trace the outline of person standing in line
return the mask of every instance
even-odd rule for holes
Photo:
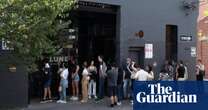
[[[134,63],[136,62],[132,62],[132,67],[133,71],[131,77],[131,78],[136,80],[139,81],[148,81],[149,78],[150,80],[154,78],[155,77],[144,70],[139,67],[140,66]]]
[[[197,68],[196,77],[197,81],[203,81],[203,78],[205,74],[205,66],[203,65],[201,60],[199,58],[198,63],[196,66]]]
[[[151,65],[147,65],[146,69],[148,73],[152,76],[153,76],[153,78],[147,80],[153,80],[154,79],[154,74],[153,69]]]
[[[67,103],[66,98],[66,90],[68,87],[68,77],[69,71],[68,73],[68,68],[65,67],[67,66],[63,63],[61,66],[61,67],[58,72],[60,75],[61,81],[60,79],[59,91],[60,97],[58,101],[56,102],[59,103]]]
[[[72,92],[72,94],[70,98],[70,100],[76,100],[77,99],[75,91],[76,92],[75,88],[76,89],[75,86],[75,85],[77,81],[74,82],[74,80],[77,80],[79,78],[76,76],[76,70],[77,68],[76,62],[73,56],[70,56],[68,63],[69,77],[69,82],[72,82],[70,83],[71,85],[71,89],[73,90],[68,93]],[[77,77],[76,78],[77,79],[72,79],[75,78],[74,75],[75,76]],[[69,88],[70,90],[70,87]]]
[[[92,96],[96,99],[97,99],[96,92],[96,85],[97,73],[97,69],[95,65],[94,66],[94,62],[92,59],[90,66],[88,68],[89,73],[90,77],[90,79],[88,87],[89,87],[88,92],[89,98],[90,100]]]
[[[123,96],[123,86],[124,76],[124,72],[122,66],[120,66],[119,70],[118,68],[118,73],[117,86],[117,95],[118,101],[117,105],[121,105],[122,104]]]
[[[117,97],[117,87],[118,73],[118,68],[117,68],[115,63],[112,63],[111,69],[107,72],[107,76],[108,88],[110,97],[111,103],[110,107],[113,107],[117,105],[117,100],[118,102]]]
[[[134,63],[136,62],[132,62],[132,66],[131,67],[133,71],[131,73],[131,78],[135,80],[136,81],[146,81],[151,80],[155,77],[151,74],[150,74],[144,70],[139,67],[140,66]],[[132,106],[134,104],[133,100],[132,102]]]
[[[104,61],[102,56],[98,56],[99,66],[99,75],[98,73],[99,77],[99,96],[97,100],[103,99],[104,97],[104,93],[105,89],[104,91],[104,86],[106,75],[107,67]]]
[[[86,103],[88,100],[88,85],[89,81],[90,77],[89,79],[89,74],[87,66],[87,62],[85,61],[83,65],[84,67],[82,74],[82,98],[81,103]]]
[[[126,99],[130,98],[131,94],[132,90],[131,92],[131,88],[132,82],[130,77],[131,75],[131,60],[132,59],[128,58],[126,59],[126,63],[123,68],[124,68],[124,80],[123,87],[124,95],[124,99]]]
[[[44,92],[43,101],[42,99],[41,103],[45,103],[49,101],[50,103],[52,101],[51,96],[51,87],[50,89],[52,79],[52,75],[49,63],[50,62],[46,61],[43,69],[44,75],[44,79],[43,84],[44,82]],[[48,100],[47,98],[48,96]]]
[[[72,95],[71,100],[75,100],[75,101],[79,99],[79,83],[80,79],[79,74],[79,65],[76,65],[76,69],[74,73],[72,73]]]
[[[184,76],[184,80],[188,80],[188,76],[189,78],[188,74],[188,70],[187,65],[189,64],[185,63],[187,64],[184,64],[185,72]]]
[[[169,78],[169,80],[174,80],[174,69],[171,59],[168,63],[167,70],[166,70],[168,74]]]
[[[185,73],[185,68],[183,62],[184,61],[179,61],[179,63],[176,69],[177,80],[180,81],[184,81]]]

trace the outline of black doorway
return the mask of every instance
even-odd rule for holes
[[[77,23],[78,25],[78,44],[77,42],[78,50],[79,62],[83,62],[84,60],[88,60],[94,58],[99,55],[103,55],[105,58],[105,60],[115,60],[116,48],[115,39],[116,41],[116,14],[112,13],[91,12],[87,11],[78,11],[78,19]]]
[[[178,27],[175,25],[166,25],[166,60],[172,60],[177,61],[177,55],[178,51],[177,48],[178,40],[177,42],[178,38]]]
[[[130,47],[129,50],[129,57],[134,61],[139,64],[140,67],[143,68],[144,68],[144,47]]]

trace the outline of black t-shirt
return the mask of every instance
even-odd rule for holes
[[[118,70],[118,75],[117,84],[120,85],[123,83],[123,70],[124,69],[120,68]]]
[[[130,79],[131,75],[131,72],[127,69],[129,68],[130,70],[130,68],[127,63],[125,66],[124,64],[124,68],[123,66],[125,73],[124,79],[125,78],[126,79]]]
[[[183,66],[179,66],[178,71],[178,78],[184,78],[185,71],[185,67]]]
[[[51,73],[50,68],[44,68],[44,80],[45,82],[49,80],[51,80],[52,73],[51,75]]]

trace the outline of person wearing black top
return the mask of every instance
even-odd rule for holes
[[[130,98],[131,94],[131,81],[132,83],[130,76],[131,78],[131,69],[130,71],[131,64],[131,60],[132,59],[128,58],[126,59],[126,63],[123,68],[124,70],[124,82],[123,86],[124,94],[124,98]]]
[[[179,61],[179,63],[177,67],[177,78],[179,81],[184,79],[185,73],[185,68],[183,62],[184,61]]]
[[[121,66],[118,70],[118,74],[117,85],[117,91],[118,103],[116,104],[121,105],[121,102],[123,98],[122,93],[123,95],[123,83],[124,77],[123,76],[124,74],[123,69]]]
[[[50,69],[50,65],[49,64],[47,60],[44,65],[43,72],[44,76],[43,74],[44,78],[43,79],[44,89],[44,93],[43,100],[40,102],[43,103],[47,102],[47,95],[48,97],[48,101],[52,101],[51,96],[51,89],[50,89],[52,78],[52,74]]]
[[[112,69],[108,70],[107,75],[108,89],[110,97],[111,103],[111,107],[115,107],[113,106],[117,105],[117,100],[118,102],[117,97],[117,88],[118,74],[118,68],[117,68],[115,63],[112,63],[111,68]]]

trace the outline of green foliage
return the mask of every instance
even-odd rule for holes
[[[24,59],[25,61],[30,63],[35,61],[38,58],[42,57],[43,53],[49,54],[53,54],[55,51],[57,45],[56,39],[58,39],[56,35],[57,35],[58,31],[66,26],[70,23],[70,20],[66,21],[63,21],[56,18],[65,18],[69,15],[66,12],[70,11],[75,3],[75,0],[0,0],[0,38],[3,38],[9,41],[10,41],[10,46],[14,47],[14,53]]]

